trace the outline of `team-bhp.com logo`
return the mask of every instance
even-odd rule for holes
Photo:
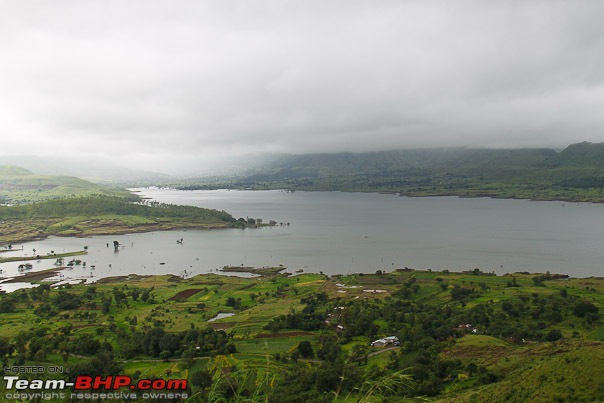
[[[133,380],[130,376],[119,375],[106,377],[96,376],[78,376],[74,382],[68,382],[64,380],[58,380],[22,379],[17,376],[4,376],[7,392],[5,396],[8,400],[18,400],[23,399],[32,400],[36,399],[51,400],[59,398],[86,399],[136,399],[140,397],[144,399],[187,399],[187,379],[172,379],[168,380],[160,379],[152,379]],[[70,388],[74,391],[68,393],[60,392]]]

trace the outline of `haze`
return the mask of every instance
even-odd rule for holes
[[[18,0],[3,1],[0,19],[0,125],[2,132],[0,156],[31,155],[100,159],[109,163],[176,174],[190,173],[258,154],[358,151],[444,146],[494,147],[562,147],[578,141],[602,141],[604,93],[604,2],[598,1],[343,1],[59,1],[46,2]]]

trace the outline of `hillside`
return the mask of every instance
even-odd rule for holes
[[[53,290],[48,284],[0,296],[0,359],[12,365],[60,366],[70,371],[58,374],[47,372],[40,376],[73,380],[78,375],[127,375],[137,379],[189,380],[187,387],[176,391],[196,398],[172,400],[197,402],[240,401],[285,403],[375,401],[511,402],[596,401],[604,400],[604,337],[601,312],[604,307],[604,280],[600,278],[574,279],[559,275],[518,273],[500,276],[475,270],[468,272],[397,270],[390,273],[361,274],[328,277],[320,274],[285,275],[280,267],[254,279],[210,274],[194,276],[124,276],[89,285],[68,285]],[[398,342],[373,343],[384,337],[396,337]]]
[[[420,173],[433,174],[439,171],[461,174],[470,174],[479,171],[495,171],[503,169],[512,169],[531,168],[548,159],[556,156],[555,150],[545,149],[513,149],[509,150],[469,149],[434,149],[389,151],[355,154],[349,153],[296,155],[282,157],[259,169],[258,179],[262,179],[262,170],[266,171],[269,176],[271,171],[280,172],[287,172],[289,178],[293,179],[301,177],[321,177],[351,174],[361,174]]]
[[[0,165],[12,165],[24,168],[40,175],[57,176],[73,176],[96,183],[107,184],[115,184],[146,182],[163,182],[173,178],[165,174],[144,170],[144,166],[139,169],[128,168],[120,165],[116,165],[115,161],[100,160],[90,156],[70,155],[68,159],[35,155],[0,155]]]
[[[388,151],[356,154],[350,153],[294,155],[282,156],[255,168],[235,178],[211,181],[199,179],[179,183],[174,186],[183,189],[198,189],[222,187],[261,189],[328,190],[382,192],[391,192],[409,196],[433,196],[454,195],[464,197],[489,197],[602,202],[604,197],[604,144],[582,143],[572,145],[559,152],[552,149],[433,149]]]
[[[0,204],[25,204],[37,201],[77,196],[88,196],[93,194],[124,197],[134,201],[137,197],[125,190],[103,186],[71,176],[50,176],[34,174],[32,172],[16,166],[0,166]]]
[[[170,205],[144,201],[134,194],[126,190],[102,186],[75,177],[38,175],[17,166],[0,166],[0,245],[44,238],[50,235],[67,236],[82,236],[118,234],[187,228],[239,228],[264,226],[255,223],[253,219],[236,219],[226,212],[189,206]]]
[[[263,226],[242,218],[236,219],[226,212],[196,207],[165,204],[154,202],[132,202],[122,197],[99,195],[62,198],[15,206],[0,206],[0,244],[13,243],[42,238],[52,235],[65,236],[81,236],[119,234],[188,228],[238,228]]]

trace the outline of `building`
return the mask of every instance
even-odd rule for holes
[[[373,347],[385,347],[391,345],[396,346],[400,346],[400,342],[397,336],[389,336],[372,342],[371,345]]]

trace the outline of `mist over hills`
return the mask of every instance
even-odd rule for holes
[[[337,176],[364,175],[437,175],[441,174],[458,175],[493,175],[530,174],[537,175],[553,169],[570,168],[582,174],[598,174],[604,172],[604,143],[590,143],[585,142],[571,145],[561,151],[548,148],[504,149],[456,148],[438,148],[399,150],[359,153],[326,153],[291,155],[279,155],[270,160],[255,166],[241,173],[238,178],[248,181],[284,180],[305,178],[313,179]]]
[[[470,173],[479,170],[486,170],[520,168],[527,168],[545,160],[556,156],[556,151],[549,149],[477,149],[451,148],[449,149],[427,149],[386,151],[366,153],[311,154],[283,156],[263,166],[258,167],[248,174],[250,178],[262,179],[264,177],[319,177],[323,176],[355,173],[378,174],[404,172],[428,174],[436,170],[447,170],[451,172]]]
[[[376,191],[395,192],[411,196],[432,196],[453,195],[471,197],[484,197],[523,198],[550,200],[603,201],[604,197],[604,143],[592,143],[584,142],[571,145],[560,151],[548,148],[504,149],[452,148],[401,150],[361,153],[282,155],[262,164],[257,165],[238,175],[227,178],[191,178],[181,181],[173,186],[183,189],[202,189],[222,187],[260,189],[277,189],[363,191]]]
[[[466,188],[475,189],[467,195],[477,194],[477,189],[487,190],[486,195],[492,195],[497,189],[511,185],[546,188],[575,189],[600,188],[604,186],[604,143],[583,142],[571,145],[562,150],[547,148],[502,149],[456,148],[411,149],[358,153],[323,153],[294,155],[274,154],[259,155],[229,162],[223,167],[217,166],[211,173],[204,170],[201,174],[178,177],[162,173],[107,164],[100,160],[93,161],[69,157],[52,158],[31,156],[0,156],[0,165],[13,165],[25,168],[38,175],[73,176],[104,185],[127,187],[156,185],[190,189],[225,187],[238,188],[283,188],[313,190],[395,191],[443,194],[448,190],[455,194]]]
[[[118,165],[98,159],[84,158],[76,156],[65,156],[49,157],[30,155],[17,155],[13,156],[0,156],[0,165],[11,165],[21,167],[39,175],[62,176],[72,176],[98,183],[102,183],[108,185],[114,184],[119,185],[127,183],[145,182],[151,182],[164,183],[175,178],[167,174],[139,169],[133,169]]]
[[[105,186],[72,176],[60,176],[42,175],[34,173],[26,169],[12,165],[0,165],[0,203],[21,204],[25,204],[38,201],[76,196],[104,195],[109,196],[117,196],[132,199],[136,198],[129,192],[122,189]]]

